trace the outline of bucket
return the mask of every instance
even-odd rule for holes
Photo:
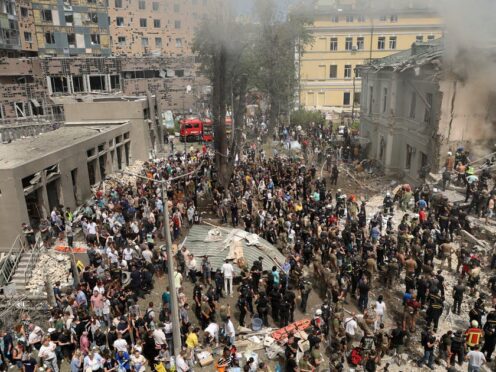
[[[253,331],[257,331],[261,330],[263,326],[263,322],[262,319],[258,318],[259,317],[254,317],[252,320],[252,329]]]

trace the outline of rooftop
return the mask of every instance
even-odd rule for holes
[[[77,144],[99,136],[101,134],[116,128],[116,125],[108,124],[109,125],[99,124],[92,125],[86,122],[84,126],[78,126],[74,125],[62,127],[53,131],[40,134],[34,137],[24,138],[19,139],[7,144],[0,144],[0,170],[15,168],[39,158],[60,151],[61,149],[68,148]],[[121,121],[120,124],[126,123]]]

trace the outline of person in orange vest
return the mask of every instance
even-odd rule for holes
[[[475,346],[480,344],[483,333],[481,329],[480,330],[478,321],[474,320],[470,323],[472,327],[467,329],[465,333],[467,346],[472,349]]]

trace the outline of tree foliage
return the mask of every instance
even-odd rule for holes
[[[326,121],[324,114],[318,111],[309,111],[302,109],[294,111],[291,115],[291,124],[294,126],[300,126],[303,128],[308,128],[312,122],[320,125],[324,125]]]

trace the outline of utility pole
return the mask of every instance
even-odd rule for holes
[[[174,354],[176,357],[180,354],[182,344],[181,340],[177,291],[175,286],[174,269],[172,249],[172,244],[168,206],[168,201],[166,189],[167,183],[186,177],[197,172],[195,171],[167,180],[155,180],[135,173],[122,171],[122,173],[156,183],[161,184],[161,193],[163,201],[164,231],[166,242],[168,269],[168,277],[171,300],[171,310],[173,334]]]

